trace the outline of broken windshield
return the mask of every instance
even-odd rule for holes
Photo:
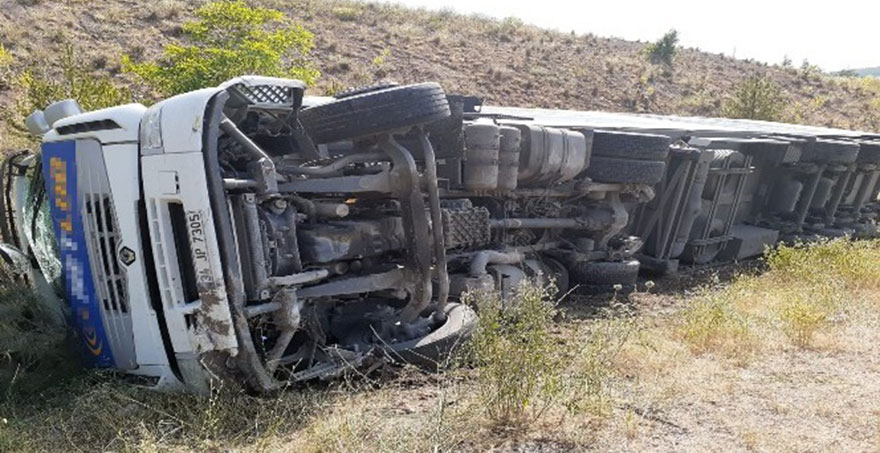
[[[21,217],[21,223],[20,228],[43,275],[58,295],[64,295],[62,271],[58,246],[47,199],[46,188],[42,170],[42,165],[39,153],[33,156],[25,175],[26,183],[22,184],[17,199],[20,207]]]

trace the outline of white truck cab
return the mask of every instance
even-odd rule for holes
[[[222,85],[172,97],[149,107],[131,104],[85,113],[72,101],[61,101],[28,118],[30,132],[42,136],[40,151],[8,160],[4,168],[15,173],[4,185],[3,235],[27,255],[42,255],[39,273],[48,284],[55,283],[70,309],[69,317],[90,364],[147,377],[156,388],[207,391],[214,380],[235,380],[256,391],[274,390],[287,381],[327,376],[366,361],[377,345],[401,344],[408,350],[435,341],[422,342],[438,323],[449,325],[446,317],[413,317],[405,330],[394,320],[376,334],[374,322],[356,338],[345,338],[351,327],[331,325],[338,319],[388,312],[369,304],[369,312],[351,311],[329,299],[386,290],[402,283],[403,265],[385,265],[380,277],[372,278],[365,271],[339,284],[341,274],[321,255],[321,243],[302,252],[313,257],[305,263],[298,247],[296,226],[323,218],[342,218],[348,207],[332,187],[318,200],[305,198],[302,191],[277,188],[290,176],[280,176],[274,167],[281,155],[316,146],[296,132],[295,117],[303,101],[304,84],[294,80],[249,76],[232,79]],[[342,255],[347,265],[389,248]],[[469,331],[472,317],[468,311],[460,323],[453,333]],[[326,242],[328,235],[320,232],[298,236]],[[311,297],[298,291],[309,285],[317,288]],[[277,149],[271,159],[260,147]],[[328,340],[332,329],[341,331]]]

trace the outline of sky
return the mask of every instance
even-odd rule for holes
[[[819,1],[730,0],[725,2],[681,0],[605,0],[599,1],[541,0],[381,0],[385,2],[432,9],[452,9],[461,13],[477,13],[499,18],[514,16],[528,23],[565,32],[590,33],[604,37],[617,37],[631,40],[654,41],[672,28],[678,31],[681,45],[744,59],[750,58],[769,63],[781,63],[786,56],[797,66],[805,59],[827,71],[855,68],[880,66],[880,1],[857,1],[851,0]]]

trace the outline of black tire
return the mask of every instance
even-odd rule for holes
[[[397,362],[413,364],[432,371],[442,368],[446,357],[453,349],[463,344],[469,337],[476,326],[477,316],[473,309],[465,305],[457,303],[448,303],[445,308],[446,320],[443,325],[423,337],[416,339],[384,346],[385,353],[392,360]]]
[[[859,154],[856,162],[863,163],[867,163],[876,164],[880,163],[880,142],[861,142],[860,147]]]
[[[616,284],[620,284],[624,286],[633,285],[637,282],[640,262],[635,260],[621,262],[591,261],[580,262],[576,264],[571,271],[572,278],[578,285],[607,285],[612,287]]]
[[[438,83],[421,83],[378,90],[350,96],[327,103],[303,109],[299,113],[298,118],[303,127],[316,144],[322,144],[354,139],[430,123],[449,117],[450,112],[445,93]]]
[[[665,160],[668,155],[671,142],[669,137],[659,135],[606,131],[595,131],[593,138],[592,155],[624,159],[659,161]]]
[[[633,160],[600,156],[593,156],[585,175],[598,182],[614,183],[655,184],[662,180],[665,172],[665,162],[661,161]]]
[[[567,268],[562,263],[555,259],[547,257],[541,257],[542,262],[552,270],[558,295],[564,295],[570,290],[570,274]]]
[[[372,85],[349,88],[342,91],[333,96],[334,98],[339,99],[349,98],[353,96],[376,91],[382,90],[399,86],[399,84],[393,81],[384,81]]]

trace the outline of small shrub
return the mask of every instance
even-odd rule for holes
[[[0,68],[8,66],[13,62],[13,58],[10,52],[4,47],[2,43],[0,43]]]
[[[751,119],[755,120],[776,121],[780,119],[785,106],[786,99],[781,88],[768,77],[756,75],[749,78],[737,86],[733,94],[722,104],[722,115],[729,118]]]
[[[340,6],[332,8],[331,12],[334,17],[340,20],[345,21],[354,21],[360,18],[361,12],[358,8],[347,6]]]
[[[554,300],[555,288],[526,281],[505,301],[496,293],[480,292],[465,294],[465,302],[476,306],[479,314],[478,326],[464,355],[475,368],[475,387],[479,404],[493,424],[507,426],[523,426],[539,419],[545,420],[572,414],[602,418],[610,415],[613,406],[609,385],[614,376],[614,364],[616,357],[638,327],[636,318],[617,304],[607,309],[606,316],[592,323],[589,330],[578,340],[556,338],[553,334],[553,320],[558,314]]]
[[[391,54],[391,50],[387,48],[384,48],[381,53],[372,59],[372,64],[375,69],[379,70],[383,70],[387,59]]]
[[[706,291],[682,312],[682,324],[680,328],[680,334],[693,352],[699,354],[717,352],[732,358],[744,359],[750,355],[757,345],[755,335],[747,317],[736,309],[734,304],[739,288],[735,288],[736,282],[731,287],[715,292]]]
[[[828,323],[831,312],[831,305],[828,301],[821,298],[817,300],[815,292],[811,291],[808,295],[802,292],[792,295],[783,303],[779,315],[783,323],[782,329],[785,334],[797,347],[808,347],[812,342],[816,332]]]
[[[549,289],[533,283],[523,283],[511,299],[504,302],[497,293],[470,293],[465,296],[466,303],[475,305],[480,315],[478,326],[470,345],[469,357],[476,367],[478,390],[489,418],[496,423],[504,425],[522,425],[542,413],[558,394],[560,373],[560,363],[549,335],[549,328],[556,311],[555,304],[549,299],[552,293]]]
[[[136,74],[161,94],[171,95],[217,85],[233,77],[250,74],[297,78],[310,85],[317,80],[319,73],[307,59],[313,47],[313,35],[303,27],[290,21],[279,11],[267,8],[251,7],[241,0],[222,0],[205,4],[196,10],[197,21],[185,22],[181,31],[190,44],[170,44],[165,46],[163,55],[158,61],[137,63],[129,55],[123,56],[123,70]]]
[[[646,52],[653,64],[661,63],[672,66],[674,57],[675,57],[678,51],[678,33],[676,30],[672,29],[661,37],[659,40],[654,43],[647,46]]]
[[[568,409],[576,413],[582,412],[599,417],[608,417],[613,409],[610,385],[615,376],[615,362],[621,351],[634,335],[640,331],[640,326],[634,312],[622,304],[616,303],[607,309],[604,318],[596,321],[592,326],[587,337],[573,343],[579,346],[574,348],[574,357],[570,360],[574,365],[564,380],[567,384],[565,404]]]
[[[808,81],[817,77],[822,72],[820,67],[816,65],[812,64],[806,59],[804,59],[798,73],[801,79]]]
[[[11,77],[13,73],[11,68],[14,60],[13,56],[7,50],[0,42],[0,91],[10,88],[12,84]]]
[[[510,16],[498,22],[494,22],[489,34],[496,39],[505,42],[509,42],[513,41],[515,36],[521,32],[524,28],[525,24],[520,18]]]

